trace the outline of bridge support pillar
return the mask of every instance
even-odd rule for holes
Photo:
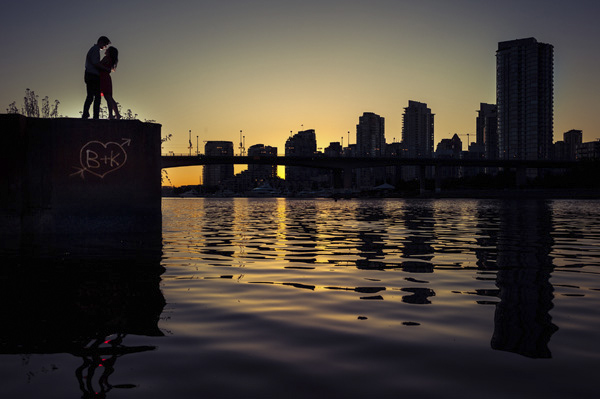
[[[125,242],[135,245],[149,236],[149,241],[161,236],[161,125],[127,120],[90,120],[67,118],[29,118],[19,115],[0,115],[0,129],[5,135],[4,145],[12,150],[0,159],[0,167],[4,174],[0,182],[0,192],[7,194],[0,197],[0,248],[8,243],[19,248],[21,242],[29,246],[33,242],[41,248],[53,250],[83,251],[109,243],[125,250]]]
[[[343,185],[344,189],[349,190],[352,188],[352,175],[353,169],[348,167],[347,167],[343,169]]]
[[[524,167],[517,167],[516,170],[516,184],[517,188],[522,188],[526,186],[527,178],[527,169]]]
[[[442,170],[441,172],[442,167],[438,165],[439,166],[435,166],[435,171],[434,169],[435,177],[435,191],[436,193],[440,193],[441,191],[441,182]]]
[[[343,187],[344,182],[343,181],[343,170],[341,169],[334,169],[332,170],[333,176],[333,186],[335,189],[339,189]]]
[[[417,168],[419,168],[419,176],[420,190],[420,194],[424,194],[426,191],[426,167],[425,165],[421,165]]]

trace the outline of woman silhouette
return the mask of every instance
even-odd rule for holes
[[[100,63],[108,69],[106,70],[100,70],[100,88],[107,102],[107,106],[109,115],[109,119],[120,119],[121,115],[119,114],[117,105],[113,97],[112,82],[110,72],[115,70],[118,62],[118,50],[114,47],[108,47],[103,58]]]

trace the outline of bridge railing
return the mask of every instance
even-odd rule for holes
[[[179,153],[170,152],[166,153],[161,153],[161,156],[164,157],[188,157],[191,155],[188,153]],[[203,156],[203,154],[196,154],[195,152],[191,154],[192,157],[201,156]]]

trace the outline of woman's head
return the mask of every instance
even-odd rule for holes
[[[116,68],[118,61],[118,50],[114,47],[108,47],[108,48],[106,51],[112,62],[112,69],[116,69]]]

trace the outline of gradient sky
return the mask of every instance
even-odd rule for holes
[[[0,47],[2,51],[0,94],[1,113],[15,100],[20,108],[26,87],[40,96],[60,100],[59,114],[79,118],[85,94],[83,78],[85,53],[101,34],[108,36],[120,52],[120,63],[113,76],[114,98],[126,109],[132,109],[141,120],[149,119],[161,124],[163,135],[172,134],[174,139],[164,145],[163,152],[188,153],[188,130],[192,130],[193,154],[199,140],[201,152],[204,140],[231,140],[237,149],[241,129],[246,139],[246,147],[259,143],[277,146],[281,155],[289,132],[315,128],[320,149],[344,137],[344,145],[356,142],[356,125],[362,112],[374,112],[386,118],[386,142],[400,141],[403,109],[412,100],[428,103],[435,116],[435,143],[456,133],[474,136],[476,111],[481,102],[495,103],[495,52],[499,41],[530,37],[554,45],[555,87],[554,140],[562,140],[562,134],[569,129],[583,129],[584,141],[599,139],[600,43],[600,3],[596,0],[543,1],[433,0],[408,1],[400,0],[313,0],[293,1],[247,0],[191,1],[165,0],[84,2],[80,1],[41,1],[4,3],[0,17]],[[173,185],[198,184],[201,167],[169,169]]]

